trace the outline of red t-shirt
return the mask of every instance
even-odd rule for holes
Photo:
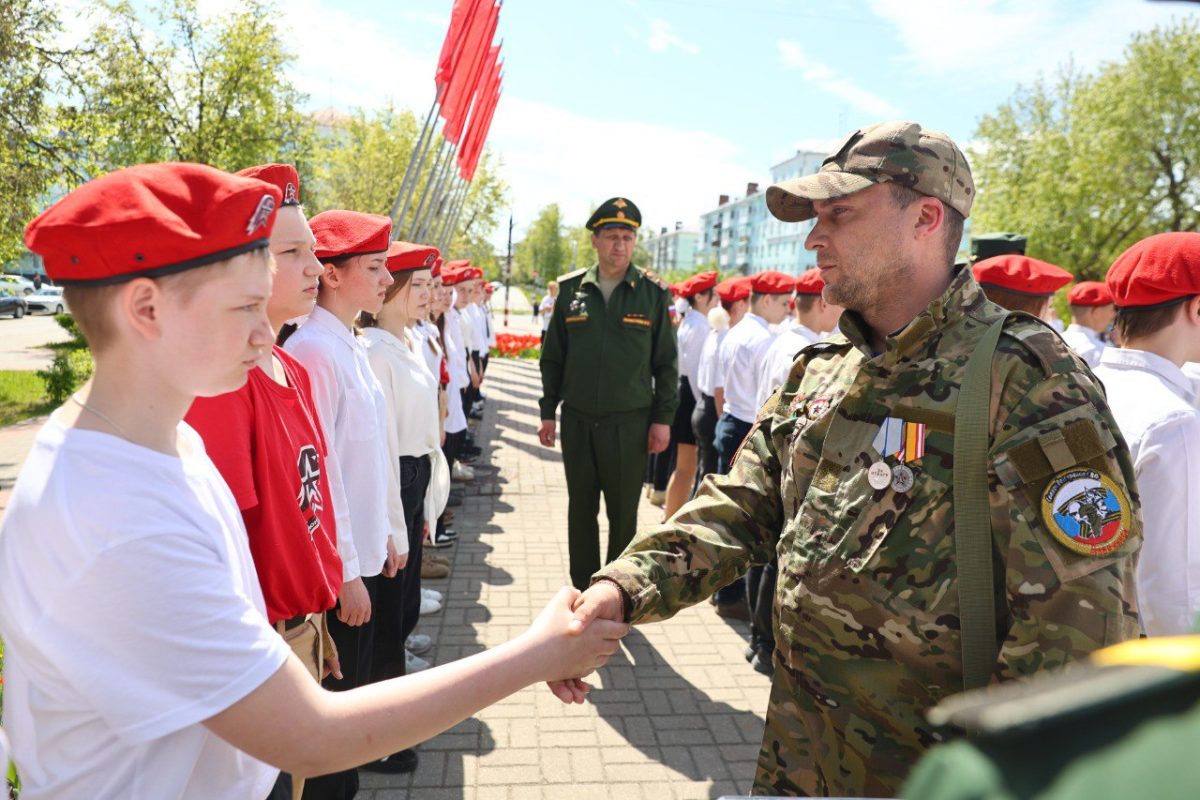
[[[336,525],[328,477],[324,468],[328,450],[305,367],[277,346],[273,354],[283,365],[289,386],[282,386],[259,368],[251,369],[246,385],[233,393],[195,400],[185,419],[201,435],[209,456],[227,482],[243,514],[253,558],[271,623],[332,608],[342,585],[342,563],[336,547]]]

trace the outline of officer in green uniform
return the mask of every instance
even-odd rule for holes
[[[544,340],[540,360],[543,390],[539,439],[544,446],[554,446],[557,408],[562,404],[562,449],[568,492],[568,531],[571,579],[576,588],[585,589],[600,566],[598,517],[600,496],[603,492],[609,524],[606,564],[622,552],[635,534],[638,502],[648,454],[666,449],[678,400],[678,375],[676,342],[669,315],[671,299],[668,289],[654,274],[636,267],[631,261],[641,220],[637,207],[625,198],[612,198],[600,206],[587,222],[597,256],[597,265],[559,277],[559,293]]]
[[[955,696],[930,712],[930,718],[950,731],[965,733],[965,738],[934,748],[917,766],[902,795],[915,800],[1012,800],[1037,797],[1043,800],[1130,800],[1137,797],[1158,800],[1192,800],[1200,795],[1200,760],[1195,756],[1200,739],[1200,635],[1135,640],[1098,651],[1086,664],[1035,679]]]
[[[1130,456],[1095,377],[1050,328],[1025,314],[1012,315],[987,300],[969,269],[952,267],[975,188],[963,153],[947,136],[908,122],[888,122],[854,131],[814,174],[773,186],[766,193],[767,208],[781,221],[817,220],[806,241],[823,273],[825,298],[844,307],[839,334],[800,352],[785,383],[763,406],[728,475],[707,477],[696,497],[664,524],[641,532],[621,557],[601,570],[575,609],[580,623],[608,617],[640,623],[662,620],[710,595],[753,565],[778,557],[775,670],[753,793],[790,796],[894,796],[917,759],[941,736],[924,712],[965,688],[1057,668],[1140,633],[1133,579],[1142,526]],[[577,700],[582,689],[570,681],[549,687],[563,701]]]

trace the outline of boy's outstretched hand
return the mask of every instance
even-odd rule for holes
[[[623,623],[624,610],[620,590],[614,585],[606,581],[599,581],[582,593],[572,589],[574,596],[572,607],[573,613],[567,628],[567,635],[572,638],[583,636],[597,626],[620,625],[623,629],[621,636],[628,632],[629,626]],[[591,687],[578,677],[550,681],[546,684],[553,694],[564,703],[583,703]]]
[[[620,639],[629,631],[629,626],[620,620],[620,601],[618,596],[618,619],[602,618],[583,620],[578,613],[579,603],[585,595],[570,587],[563,587],[536,618],[526,634],[531,640],[531,646],[542,654],[540,662],[545,665],[543,680],[547,680],[552,689],[557,685],[571,686],[571,691],[562,693],[554,693],[566,702],[581,702],[590,687],[580,679],[606,663],[609,657],[619,649]]]

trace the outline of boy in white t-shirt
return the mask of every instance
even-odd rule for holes
[[[14,489],[0,532],[0,634],[5,642],[5,721],[26,798],[264,798],[281,767],[301,777],[330,772],[382,757],[436,734],[488,704],[536,680],[587,673],[614,651],[627,626],[581,629],[571,624],[574,590],[563,589],[525,635],[494,650],[415,676],[338,694],[323,691],[268,623],[238,506],[192,429],[181,422],[194,397],[235,391],[274,338],[265,311],[271,285],[271,263],[266,246],[281,192],[271,184],[194,164],[155,164],[120,170],[78,188],[27,226],[26,241],[64,291],[97,362],[94,378],[43,426]],[[586,687],[576,679],[570,689],[579,701]]]

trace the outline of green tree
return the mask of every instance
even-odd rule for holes
[[[449,237],[447,252],[458,258],[470,258],[474,265],[484,270],[490,281],[501,278],[502,262],[492,242],[492,237],[502,219],[504,210],[508,203],[508,187],[499,174],[502,163],[499,157],[490,151],[485,150],[466,195],[455,229]]]
[[[58,64],[70,55],[53,49],[51,43],[61,27],[52,8],[45,0],[5,0],[0,6],[0,198],[0,263],[6,262],[23,252],[23,232],[25,224],[40,210],[45,195],[63,168],[61,150],[48,133],[46,99],[52,85]]]
[[[1068,66],[1050,84],[1044,80],[1023,88],[993,113],[981,118],[971,158],[980,191],[973,221],[974,231],[1011,230],[1029,235],[1029,254],[1060,265],[1082,278],[1101,278],[1117,255],[1140,238],[1165,230],[1195,230],[1200,222],[1200,25],[1192,18],[1134,35],[1121,61],[1103,64],[1094,74],[1082,74]]]
[[[515,248],[513,270],[517,279],[524,282],[534,280],[544,283],[567,271],[571,262],[571,247],[564,234],[561,211],[556,202],[544,207],[529,227],[524,238]]]
[[[303,164],[312,147],[312,122],[298,110],[306,98],[293,87],[285,72],[295,59],[284,47],[272,2],[249,0],[219,19],[202,17],[195,0],[164,0],[142,12],[129,2],[97,2],[103,20],[92,32],[79,72],[69,78],[74,94],[59,110],[59,125],[71,137],[84,172],[95,174],[138,163],[174,160],[196,161],[231,171],[272,160]]]

